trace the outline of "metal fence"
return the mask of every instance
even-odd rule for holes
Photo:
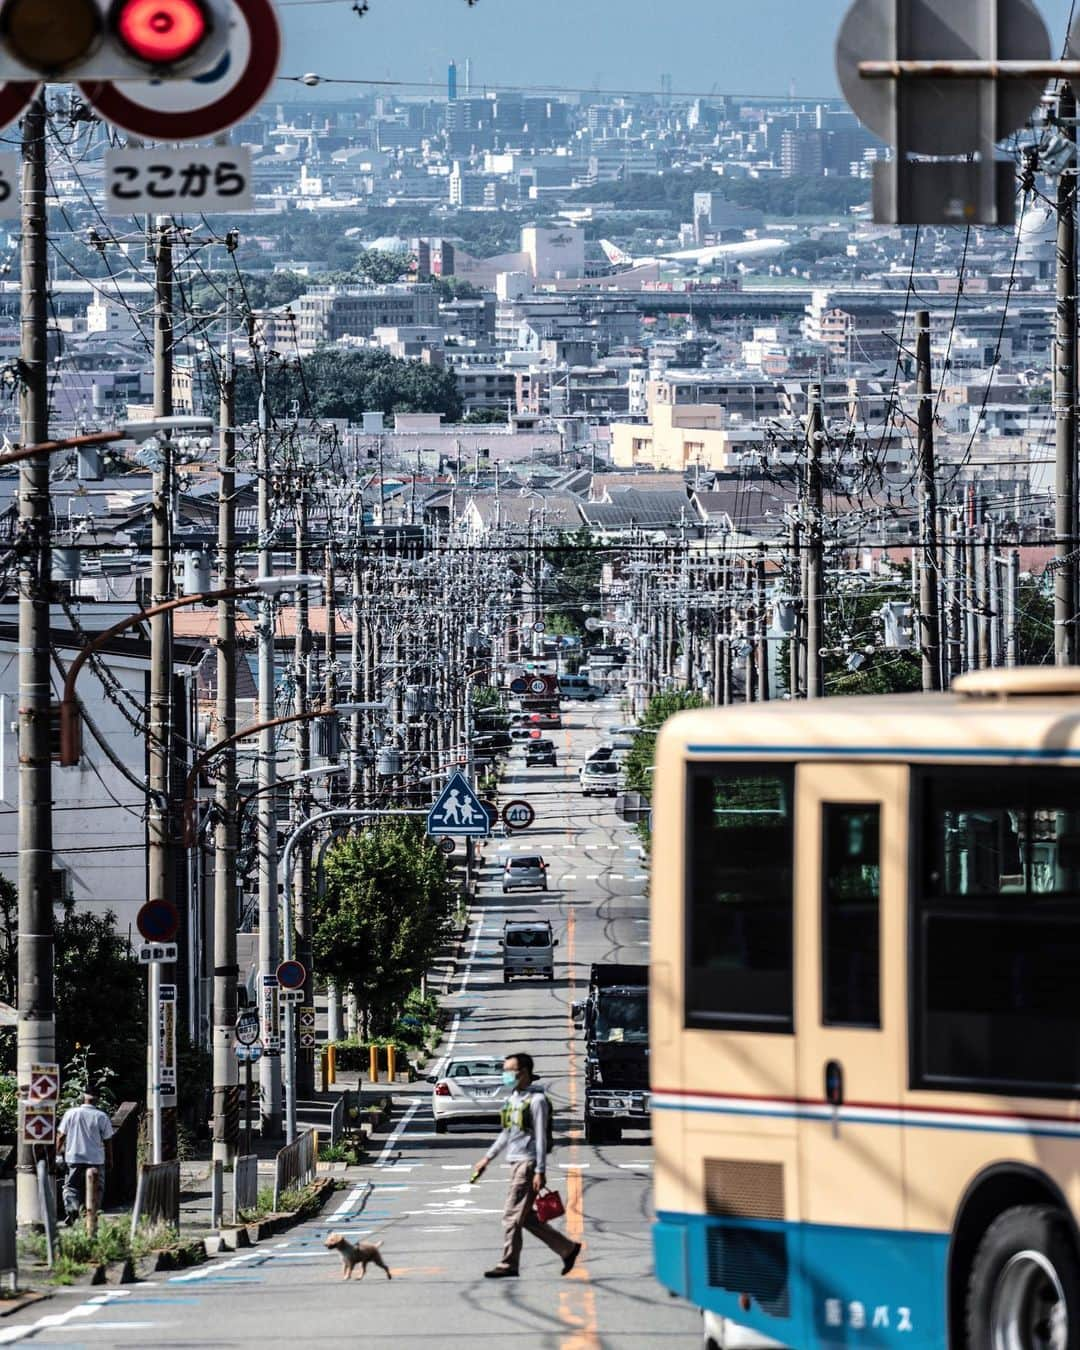
[[[133,1239],[141,1219],[150,1222],[166,1222],[178,1227],[180,1211],[180,1163],[176,1160],[157,1164],[141,1164],[139,1168],[131,1230]]]
[[[335,1145],[340,1141],[344,1133],[345,1117],[345,1101],[344,1094],[338,1094],[333,1101],[325,1100],[313,1100],[297,1101],[297,1120],[308,1128],[318,1131],[320,1141]]]
[[[257,1208],[258,1198],[258,1155],[243,1155],[236,1158],[233,1172],[232,1223],[239,1223],[242,1211],[251,1212]]]
[[[285,1191],[305,1185],[314,1180],[316,1172],[315,1135],[312,1130],[305,1130],[290,1144],[281,1149],[276,1156],[274,1190],[274,1210],[278,1210],[281,1196]]]

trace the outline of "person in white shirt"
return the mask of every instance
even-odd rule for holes
[[[57,1155],[63,1157],[67,1165],[63,1187],[63,1198],[67,1225],[73,1224],[78,1218],[86,1198],[87,1173],[91,1167],[98,1170],[97,1202],[99,1207],[104,1193],[106,1165],[111,1165],[113,1127],[109,1116],[97,1106],[97,1093],[89,1088],[84,1092],[82,1105],[69,1109],[61,1120],[57,1142]]]

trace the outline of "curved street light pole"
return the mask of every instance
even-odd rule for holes
[[[399,808],[377,809],[333,808],[316,814],[299,823],[284,844],[281,872],[282,886],[282,957],[285,962],[294,958],[295,938],[292,914],[292,859],[295,846],[302,837],[326,821],[333,819],[359,819],[411,815],[427,815],[427,808]],[[295,1082],[296,1058],[294,1005],[290,1002],[285,1004],[283,1033],[286,1142],[291,1143],[296,1139],[296,1105]]]

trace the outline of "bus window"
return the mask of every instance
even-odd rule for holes
[[[880,1028],[879,983],[880,807],[876,805],[845,805],[823,804],[824,882],[822,896],[823,1020],[826,1025]]]
[[[918,963],[914,1078],[920,1086],[970,1088],[1046,1096],[1073,1096],[1080,1087],[1080,1004],[1075,996],[1080,978],[1080,789],[1074,771],[1020,770],[987,778],[977,771],[923,775],[924,847],[922,892],[915,897],[916,958]]]
[[[790,1033],[793,1029],[793,767],[789,765],[731,765],[691,765],[688,779],[687,846],[686,1025]]]

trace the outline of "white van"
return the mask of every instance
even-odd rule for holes
[[[560,696],[564,698],[573,698],[591,702],[604,696],[605,691],[592,683],[585,675],[580,674],[572,675],[559,675],[559,688]]]

